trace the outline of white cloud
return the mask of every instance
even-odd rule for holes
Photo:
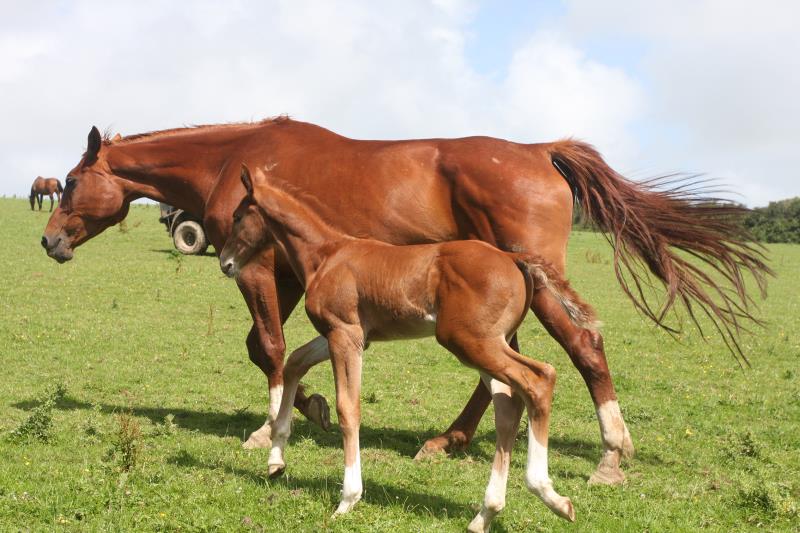
[[[465,54],[466,39],[474,38],[470,25],[477,12],[474,1],[443,0],[396,2],[251,1],[172,3],[150,1],[123,3],[84,0],[60,5],[47,2],[4,5],[0,26],[0,162],[4,170],[0,193],[24,193],[35,174],[62,176],[78,160],[90,125],[110,126],[124,134],[189,124],[247,120],[285,113],[358,138],[391,138],[488,134],[528,143],[573,135],[596,144],[616,168],[705,170],[728,179],[754,203],[789,195],[787,172],[799,166],[791,148],[798,141],[797,72],[788,43],[796,42],[788,9],[767,6],[757,17],[749,4],[731,2],[675,3],[569,2],[567,15],[543,32],[533,29],[510,56],[504,76],[478,74]],[[632,68],[595,55],[585,36],[629,40],[641,50],[642,63]]]
[[[648,112],[641,117],[644,124],[649,124],[650,145],[647,157],[652,166],[679,165],[688,170],[705,171],[726,181],[751,204],[764,204],[772,200],[800,194],[800,153],[795,148],[800,142],[800,99],[800,63],[797,58],[800,44],[797,22],[800,18],[800,3],[784,1],[759,2],[718,0],[632,3],[615,0],[600,3],[587,0],[570,1],[566,24],[574,37],[591,35],[609,39],[633,39],[643,43],[640,70],[648,91]]]

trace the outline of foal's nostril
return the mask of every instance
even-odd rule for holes
[[[48,241],[46,236],[42,236],[41,243],[42,247],[46,249],[47,249]]]
[[[232,261],[231,263],[230,261],[223,264],[222,264],[221,268],[224,274],[228,275],[232,267]]]

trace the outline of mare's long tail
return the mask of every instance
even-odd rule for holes
[[[759,245],[755,244],[741,222],[748,209],[730,202],[706,196],[710,192],[701,180],[694,177],[667,176],[642,182],[629,181],[609,167],[592,145],[569,140],[553,143],[550,148],[551,162],[568,182],[584,216],[604,232],[614,250],[614,269],[623,290],[641,312],[664,329],[674,331],[664,320],[676,300],[682,301],[695,324],[700,328],[695,312],[699,309],[709,318],[732,352],[746,360],[737,340],[745,322],[762,323],[752,314],[753,302],[746,290],[745,274],[749,272],[764,297],[766,288],[766,276],[773,274]],[[645,266],[666,287],[666,298],[663,305],[653,307],[644,294],[650,278],[640,266]]]

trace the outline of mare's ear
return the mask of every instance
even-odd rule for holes
[[[253,198],[253,183],[251,177],[250,171],[246,164],[242,163],[240,177],[243,184],[249,197]]]
[[[96,126],[92,126],[88,136],[88,141],[86,155],[86,162],[92,162],[97,159],[97,156],[101,148],[102,144],[102,138],[100,133]]]

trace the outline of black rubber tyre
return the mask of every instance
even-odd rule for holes
[[[190,255],[202,254],[206,251],[208,244],[202,227],[198,222],[192,221],[182,221],[175,229],[173,236],[173,241],[176,249],[183,254]]]

